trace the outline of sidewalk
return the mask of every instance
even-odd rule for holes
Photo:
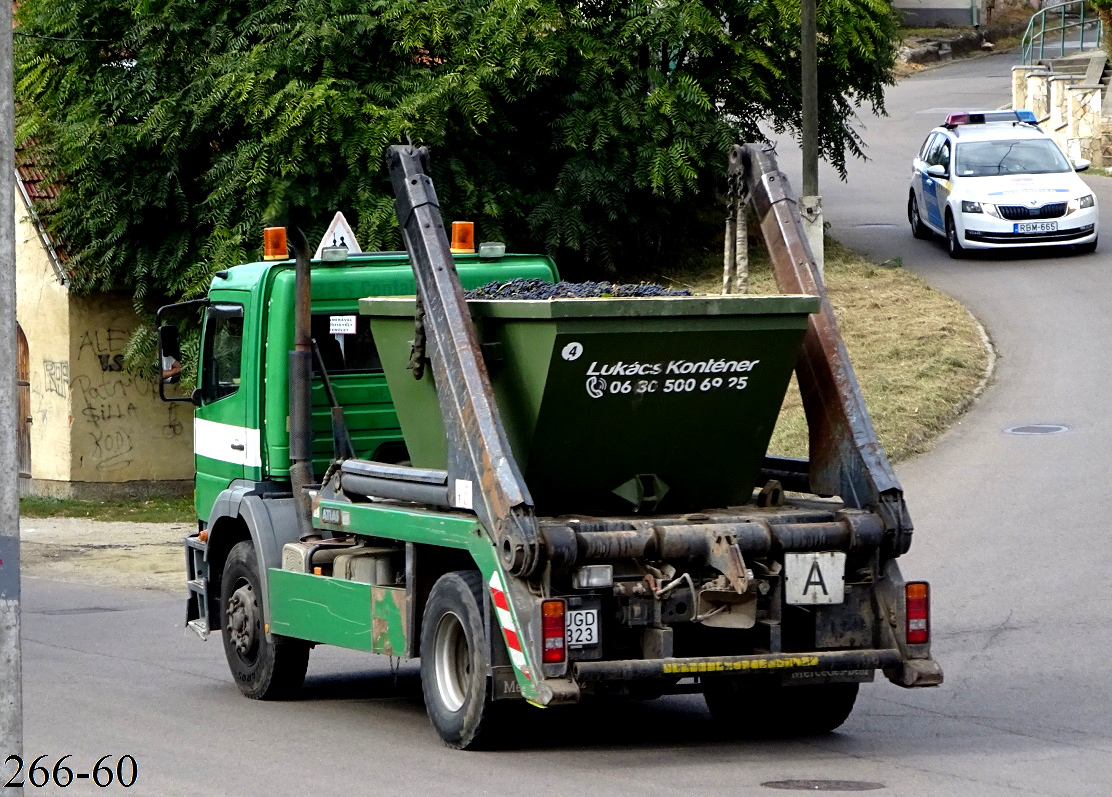
[[[182,539],[196,528],[189,524],[171,524],[97,521],[80,518],[20,518],[21,576],[135,589],[149,589],[167,592],[185,592],[185,557]]]

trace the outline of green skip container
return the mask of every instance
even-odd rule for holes
[[[539,300],[472,300],[468,301],[510,445],[540,515],[687,512],[748,503],[805,335],[808,316],[820,307],[816,296],[596,298]],[[414,297],[362,298],[359,311],[368,316],[413,467],[446,469],[448,446],[430,369],[417,381],[407,367],[414,335]]]

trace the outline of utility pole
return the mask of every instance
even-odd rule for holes
[[[0,376],[0,462],[6,465],[0,475],[0,756],[23,755],[22,671],[20,630],[19,505],[17,468],[18,454],[17,326],[16,322],[14,113],[12,3],[4,2],[0,4]],[[11,765],[0,763],[4,783],[14,771]]]
[[[824,267],[823,220],[821,198],[818,185],[818,100],[816,0],[802,0],[801,11],[802,109],[802,172],[803,180],[800,212],[807,238],[821,275]]]

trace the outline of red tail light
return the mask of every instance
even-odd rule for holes
[[[542,602],[543,648],[543,663],[561,663],[566,659],[565,636],[565,606],[563,600],[551,600]]]
[[[925,644],[929,642],[930,636],[929,613],[929,584],[925,582],[910,582],[905,585],[907,626],[906,633],[906,640],[908,644]]]

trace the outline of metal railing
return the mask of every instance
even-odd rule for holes
[[[1022,39],[1021,45],[1022,63],[1026,65],[1049,56],[1063,57],[1068,52],[1082,52],[1100,47],[1102,35],[1102,21],[1095,11],[1088,7],[1086,0],[1071,0],[1045,7],[1032,16]]]

